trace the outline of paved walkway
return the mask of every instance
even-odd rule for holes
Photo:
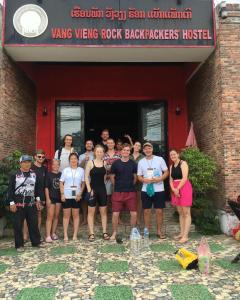
[[[181,246],[169,238],[164,242],[155,238],[151,239],[151,250],[143,253],[137,257],[132,257],[129,252],[129,244],[126,236],[122,246],[112,242],[104,242],[99,234],[96,241],[91,243],[86,240],[86,226],[80,233],[79,241],[66,244],[61,240],[49,245],[42,249],[35,250],[27,244],[25,253],[17,254],[13,246],[13,242],[8,239],[0,240],[0,299],[22,299],[41,300],[58,299],[111,300],[150,299],[154,300],[161,299],[189,300],[201,299],[205,300],[212,299],[240,299],[240,263],[236,265],[230,264],[230,260],[240,251],[240,243],[222,235],[208,238],[213,254],[211,272],[210,276],[203,276],[197,271],[183,271],[174,258],[174,251]],[[192,233],[191,238],[185,248],[195,251],[201,237],[198,233]]]

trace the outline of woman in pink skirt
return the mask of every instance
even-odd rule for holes
[[[191,217],[192,195],[192,186],[188,178],[188,173],[189,169],[186,161],[180,160],[179,153],[174,149],[170,151],[170,158],[173,163],[170,168],[170,185],[172,194],[171,201],[172,205],[176,206],[179,214],[180,228],[180,234],[174,237],[181,243],[186,243],[188,240],[188,235],[190,230],[191,222]]]

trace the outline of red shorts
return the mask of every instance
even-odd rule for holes
[[[120,212],[125,208],[130,211],[135,212],[137,211],[137,201],[136,192],[114,192],[112,195],[112,211],[115,212]]]

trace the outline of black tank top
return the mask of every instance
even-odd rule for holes
[[[181,167],[181,160],[178,165],[176,167],[173,165],[172,164],[171,176],[173,180],[181,180],[183,177]]]
[[[102,167],[96,167],[94,163],[94,161],[92,161],[93,163],[93,167],[90,171],[90,175],[91,179],[90,185],[93,190],[98,190],[102,188],[105,188],[104,177],[106,173],[106,168],[105,170],[104,162]]]

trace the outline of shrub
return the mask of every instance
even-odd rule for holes
[[[189,178],[192,184],[193,188],[193,206],[192,213],[193,221],[200,232],[206,235],[211,234],[220,234],[220,227],[219,220],[216,209],[214,208],[213,201],[206,195],[211,191],[217,188],[216,180],[216,176],[217,166],[214,160],[209,156],[202,152],[196,148],[188,148],[183,150],[181,154],[181,158],[187,162],[189,167]]]

